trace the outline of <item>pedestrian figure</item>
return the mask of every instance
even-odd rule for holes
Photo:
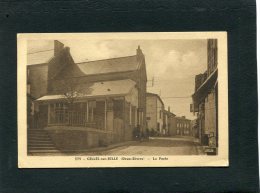
[[[135,127],[133,131],[133,134],[134,140],[140,140],[140,136],[141,138],[140,134],[140,130],[139,125]]]

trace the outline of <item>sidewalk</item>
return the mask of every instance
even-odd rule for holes
[[[174,136],[172,137],[149,137],[149,139],[153,139],[166,140],[174,140],[178,141],[176,140],[183,141],[191,141],[197,143],[199,143],[199,139],[195,138],[191,136]]]
[[[138,143],[140,143],[140,141],[124,141],[126,142],[117,143],[109,145],[105,147],[99,147],[91,148],[84,150],[75,150],[60,152],[62,151],[56,152],[47,152],[31,153],[31,155],[35,156],[39,155],[37,156],[72,156],[79,155],[85,153],[91,153],[105,151],[115,148],[119,147],[128,146]]]
[[[92,148],[85,150],[73,151],[76,152],[84,153],[89,152],[96,152],[105,151],[119,147],[125,146],[129,146],[139,142],[141,141],[124,141],[126,142],[114,143],[116,144],[111,144],[105,147],[98,147]]]
[[[196,149],[198,153],[198,155],[206,155],[205,150],[204,152],[204,147],[199,145],[195,147],[198,149]]]

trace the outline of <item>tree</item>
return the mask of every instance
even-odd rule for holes
[[[80,87],[79,89],[79,85],[77,85],[75,80],[73,79],[64,79],[62,85],[63,86],[65,102],[68,104],[69,109],[72,109],[73,107],[73,105],[77,99],[81,96],[83,96],[83,92],[82,94]]]

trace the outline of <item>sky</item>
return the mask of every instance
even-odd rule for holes
[[[160,40],[156,39],[142,40],[92,40],[63,40],[60,41],[65,44],[65,46],[70,47],[71,54],[75,62],[90,61],[118,57],[136,55],[136,50],[139,44],[145,56],[148,81],[147,86],[147,91],[158,94],[162,99],[166,108],[170,107],[171,111],[178,116],[185,116],[190,119],[195,119],[195,116],[190,111],[190,105],[192,101],[191,95],[194,93],[195,85],[195,75],[205,72],[207,67],[207,39],[187,40],[189,39],[182,40],[178,39]],[[43,41],[39,42],[34,42],[27,45],[30,52],[36,51],[42,47],[46,47],[49,43],[48,41]],[[154,79],[154,83],[152,86],[152,79]]]

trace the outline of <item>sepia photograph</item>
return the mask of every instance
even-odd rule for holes
[[[227,32],[205,32],[159,33],[105,33],[17,34],[18,52],[18,141],[18,166],[22,168],[61,167],[135,167],[228,166],[228,104],[227,71]]]
[[[205,192],[259,192],[259,159],[258,144],[260,133],[257,129],[259,124],[257,79],[260,72],[257,72],[256,31],[256,9],[255,0],[240,0],[222,1],[212,0],[194,1],[190,0],[144,1],[69,1],[35,1],[30,0],[23,2],[1,3],[3,11],[1,18],[0,44],[2,81],[1,116],[1,158],[0,193],[92,192],[105,193],[118,192],[122,193]]]

